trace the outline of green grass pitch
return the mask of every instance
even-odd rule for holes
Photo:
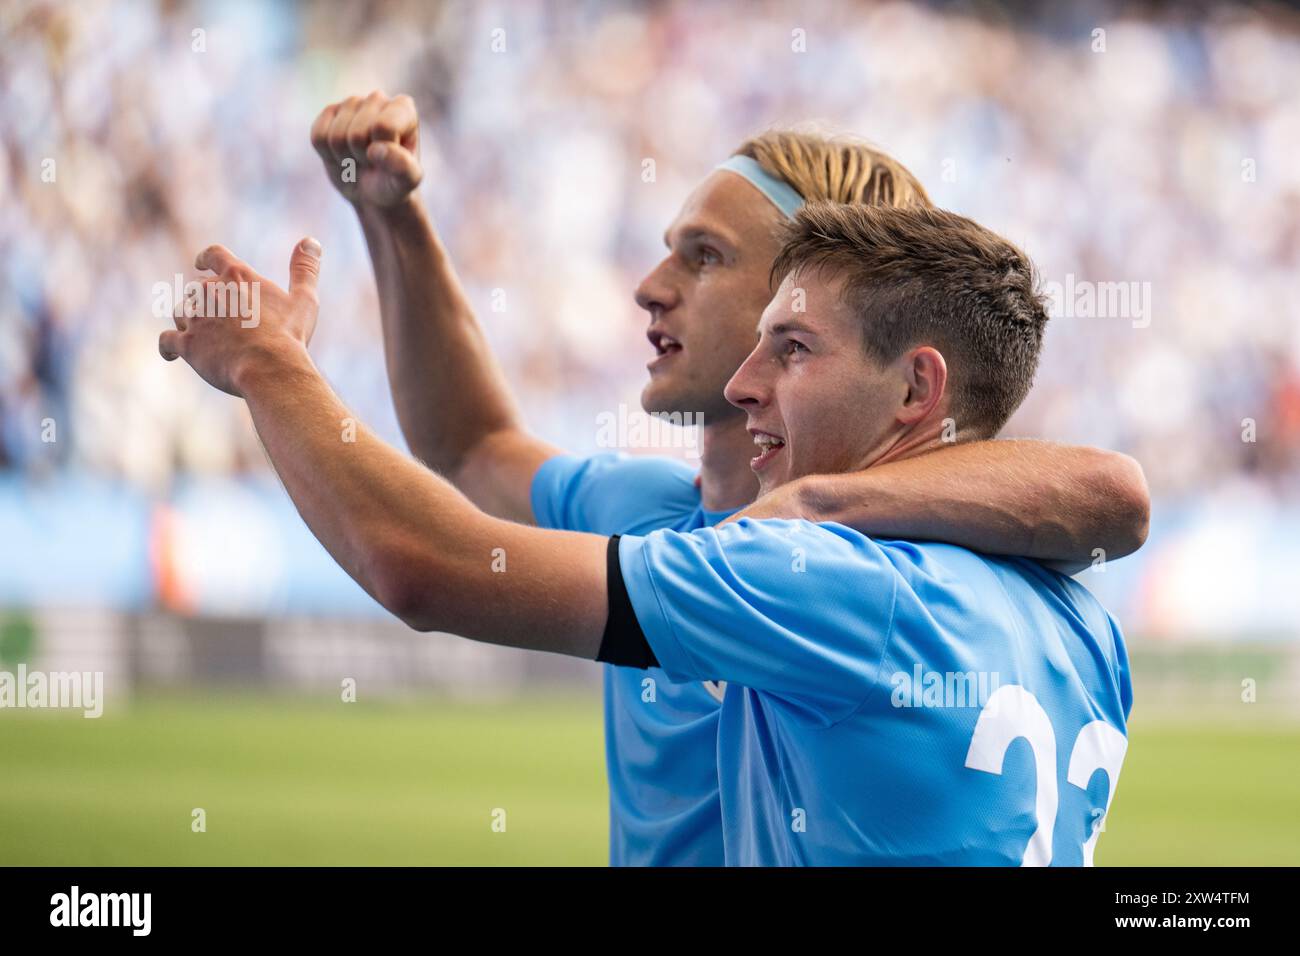
[[[528,697],[501,702],[319,703],[297,698],[240,695],[142,698],[95,721],[60,713],[0,712],[0,865],[253,865],[604,864],[606,857],[607,814],[598,698],[588,693],[563,697]],[[1217,721],[1204,718],[1135,720],[1119,792],[1097,851],[1097,865],[1300,864],[1300,723],[1268,719]],[[192,832],[192,810],[204,809],[207,832]]]

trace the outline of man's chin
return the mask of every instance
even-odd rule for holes
[[[723,396],[723,386],[719,386],[715,392],[701,393],[698,387],[690,389],[674,389],[669,383],[652,380],[643,389],[641,396],[641,407],[646,414],[680,416],[685,423],[716,425],[733,420],[744,421],[745,413],[728,402]]]
[[[652,380],[644,388],[641,395],[641,405],[644,413],[664,415],[696,413],[700,410],[702,404],[692,396]]]

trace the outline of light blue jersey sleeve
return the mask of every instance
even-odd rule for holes
[[[535,520],[539,527],[605,534],[646,531],[676,522],[698,505],[699,494],[694,485],[694,470],[685,462],[657,456],[636,456],[623,453],[603,453],[586,457],[560,455],[547,460],[538,470],[531,485],[531,500]]]
[[[883,551],[870,539],[839,525],[802,521],[741,519],[733,524],[684,533],[658,531],[643,537],[623,536],[618,545],[624,582],[635,616],[662,669],[675,680],[723,680],[788,699],[833,722],[853,712],[879,685],[879,670],[891,633],[898,578]]]

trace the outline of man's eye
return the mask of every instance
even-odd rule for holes
[[[787,355],[799,353],[805,353],[809,351],[805,345],[795,340],[787,340],[786,347],[786,353]]]
[[[715,265],[721,263],[722,259],[720,254],[716,250],[706,247],[700,250],[699,259],[701,265]]]

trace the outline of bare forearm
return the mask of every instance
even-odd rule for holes
[[[348,410],[325,383],[304,354],[282,368],[278,382],[256,374],[245,376],[242,385],[255,427],[284,486],[307,525],[338,563],[370,594],[385,603],[378,544],[388,533],[416,527],[424,518],[414,492],[423,486],[430,503],[443,506],[436,513],[455,515],[461,506],[470,507],[455,490],[411,460],[382,444],[354,420]]]
[[[587,535],[539,531],[487,517],[453,487],[358,424],[313,367],[305,351],[269,374],[249,373],[240,384],[258,432],[285,487],[311,531],[348,574],[385,607],[419,630],[445,630],[488,642],[594,657],[604,618],[603,539]]]
[[[326,106],[312,123],[311,140],[333,185],[358,213],[375,270],[389,378],[399,423],[412,454],[449,478],[480,507],[499,517],[532,522],[530,487],[536,467],[559,451],[527,434],[500,370],[475,319],[469,302],[416,192],[424,175],[419,162],[419,119],[414,99],[405,93],[391,98],[376,90],[365,97],[352,96]]]
[[[1088,565],[1100,553],[1111,559],[1134,552],[1145,541],[1150,504],[1141,467],[1128,457],[1103,450],[1024,440],[998,440],[955,445],[859,473],[801,478],[797,493],[801,510],[813,520],[838,521],[870,534],[946,541],[988,553],[1024,556],[1076,568]]]
[[[515,403],[447,255],[418,199],[413,198],[391,209],[359,208],[358,212],[377,279],[386,359],[399,421],[412,453],[440,472],[454,474],[468,451],[489,433],[521,425]]]

